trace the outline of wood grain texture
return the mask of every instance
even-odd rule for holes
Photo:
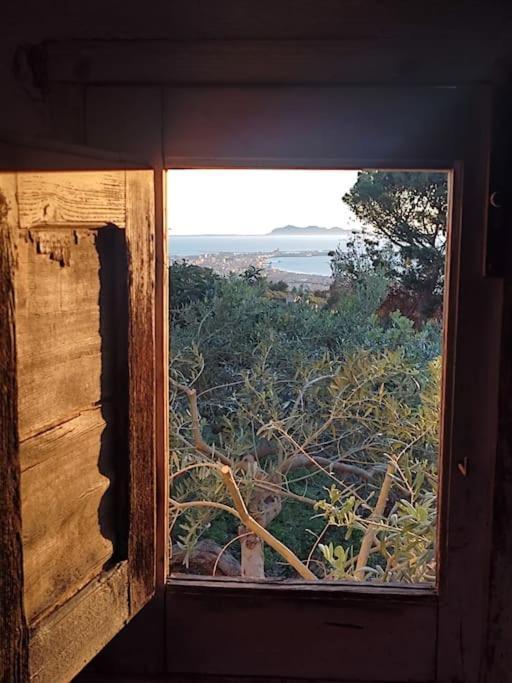
[[[125,225],[125,179],[123,170],[110,172],[79,172],[23,173],[18,175],[19,221],[22,228],[47,223],[82,223],[89,222]]]
[[[155,401],[156,461],[157,471],[156,475],[157,489],[156,509],[157,515],[157,590],[164,591],[168,571],[170,552],[169,525],[169,398],[169,290],[168,247],[166,213],[166,175],[160,165],[155,171],[155,285],[156,289],[155,296]]]
[[[101,398],[102,352],[99,303],[100,285],[98,274],[100,264],[93,231],[63,228],[48,232],[36,230],[22,232],[19,242],[19,266],[17,276],[17,332],[19,363],[19,404],[20,436],[22,440],[49,427],[54,426],[98,402]],[[63,260],[69,265],[62,265]]]
[[[116,633],[121,629],[128,619],[128,573],[126,563],[122,563],[114,569],[88,585],[51,616],[42,622],[31,633],[30,665],[31,675],[30,680],[36,683],[66,683],[72,680],[85,664],[97,654]]]
[[[155,495],[155,422],[154,418],[155,378],[154,353],[154,298],[155,290],[154,267],[154,196],[152,171],[128,171],[127,176],[126,234],[128,250],[129,314],[129,342],[128,351],[129,373],[129,409],[130,505],[128,555],[130,583],[130,613],[138,611],[152,596],[155,586]]]
[[[25,683],[28,669],[28,641],[23,604],[23,555],[21,533],[21,508],[19,451],[17,405],[14,274],[15,262],[15,236],[17,229],[17,217],[15,195],[15,176],[0,174],[0,635],[0,682],[5,683]]]
[[[104,421],[101,408],[95,408],[67,421],[63,424],[25,441],[21,447],[21,478],[26,612],[29,623],[64,602],[101,571],[113,554],[115,533],[114,514],[115,502],[108,492],[114,475],[112,456],[113,428]]]

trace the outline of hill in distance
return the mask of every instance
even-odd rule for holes
[[[276,228],[267,234],[274,235],[329,235],[346,233],[346,230],[338,227],[327,228],[323,227],[315,226],[300,227],[291,225]]]

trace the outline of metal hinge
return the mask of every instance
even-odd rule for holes
[[[487,229],[485,263],[485,276],[493,278],[501,278],[506,276],[509,268],[509,240],[507,232],[507,221],[506,200],[505,193],[499,190],[495,189],[490,192],[488,203],[487,218]]]
[[[489,191],[487,213],[487,229],[485,250],[484,275],[491,278],[504,278],[511,274],[511,265],[509,228],[510,214],[509,208],[512,195],[510,184],[510,167],[512,160],[512,137],[510,127],[512,111],[512,81],[507,71],[494,86],[493,99],[492,131],[490,157]]]

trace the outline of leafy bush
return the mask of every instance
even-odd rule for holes
[[[225,552],[244,553],[244,537],[236,541],[240,524],[232,513],[218,506],[233,506],[218,466],[227,462],[252,517],[277,537],[320,577],[392,580],[430,580],[433,574],[440,337],[438,323],[431,321],[416,331],[411,321],[397,313],[382,321],[376,313],[390,284],[384,273],[369,268],[339,292],[335,306],[313,306],[304,295],[288,306],[269,297],[266,283],[254,278],[219,278],[193,270],[186,264],[172,264],[170,279],[185,289],[178,294],[179,316],[173,318],[171,353],[171,464],[173,472],[172,498],[174,542],[190,555],[200,538],[211,538],[222,544],[231,542]],[[287,576],[292,572],[278,552],[265,546],[265,575]]]
[[[180,262],[175,262],[169,269],[170,308],[176,311],[193,302],[208,300],[215,292],[220,278],[212,269],[202,267],[188,263],[185,259]]]

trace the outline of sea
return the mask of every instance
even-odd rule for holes
[[[263,253],[275,253],[269,261],[270,267],[289,272],[331,276],[331,272],[328,252],[344,245],[353,236],[349,230],[345,233],[334,235],[217,235],[195,235],[191,236],[177,235],[170,235],[168,244],[170,260],[225,252],[234,254]],[[306,252],[321,252],[310,255]]]

